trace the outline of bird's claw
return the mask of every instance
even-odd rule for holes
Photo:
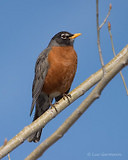
[[[70,103],[70,99],[68,99],[72,97],[71,96],[70,94],[63,94],[63,98],[65,101],[66,97],[69,103]]]
[[[51,108],[54,108],[57,113],[58,113],[58,111],[55,106],[54,104],[50,103]],[[54,103],[57,104],[58,104],[58,102]]]

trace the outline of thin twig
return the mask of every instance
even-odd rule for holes
[[[9,153],[8,155],[8,159],[11,160],[10,155]]]
[[[99,21],[99,9],[98,0],[96,0],[96,14],[97,28],[97,42],[98,48],[100,59],[100,61],[102,66],[103,72],[103,76],[105,74],[104,63],[103,59],[102,54],[100,43],[100,34]]]
[[[100,44],[100,30],[106,22],[110,14],[111,8],[112,10],[112,6],[110,3],[109,8],[109,10],[107,15],[102,24],[99,26],[99,2],[100,1],[96,0],[96,14],[97,28],[97,42],[98,48],[100,59],[100,61],[102,66],[103,72],[103,76],[105,73],[105,71],[103,58]]]
[[[128,62],[128,56],[127,54],[127,58],[122,59],[122,61],[121,62],[116,64],[116,65],[110,72],[106,73],[104,77],[97,85],[90,94],[81,104],[66,120],[54,133],[38,146],[25,160],[35,160],[41,156],[47,149],[59,139],[63,137],[63,136],[68,130],[78,119],[88,108],[97,98],[99,98],[101,93],[105,87],[116,74],[124,67],[124,63],[127,64]]]
[[[68,101],[62,99],[58,102],[60,103],[55,105],[55,106],[58,112],[58,113],[56,112],[54,108],[52,108],[47,111],[41,116],[31,124],[27,126],[14,137],[9,141],[8,142],[5,146],[0,147],[0,159],[7,155],[7,154],[13,150],[25,141],[30,135],[34,133],[41,128],[42,128],[52,119],[69,105]],[[103,75],[102,69],[101,69],[92,75],[85,81],[72,91],[70,93],[71,96],[70,103],[72,103],[81,96],[93,86],[97,83],[102,79]],[[123,59],[127,59],[128,53],[128,45],[126,46],[125,46],[123,50],[114,58],[106,65],[105,66],[106,73],[111,71],[110,70],[113,68],[115,68],[115,65],[121,61]]]
[[[114,56],[116,56],[114,45],[112,37],[111,29],[111,25],[109,21],[108,24],[108,29],[111,41],[112,49]],[[123,75],[121,71],[120,72],[120,73],[124,86],[126,90],[127,96],[128,94],[128,89]]]
[[[110,14],[110,12],[112,8],[112,4],[109,5],[109,10],[107,15],[103,22],[99,27],[100,30],[106,22]]]

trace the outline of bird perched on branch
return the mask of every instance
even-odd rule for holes
[[[39,117],[51,106],[52,106],[52,101],[55,97],[56,102],[60,100],[64,95],[68,94],[69,91],[76,72],[77,66],[77,56],[75,51],[73,47],[74,39],[82,34],[80,33],[72,34],[68,32],[64,31],[57,33],[51,40],[47,48],[43,51],[42,51],[37,60],[35,68],[35,75],[33,83],[32,92],[32,99],[33,97],[30,114],[31,115],[35,105],[36,109],[35,107],[35,113],[33,121],[37,119]],[[42,130],[42,128],[35,133],[31,135],[28,139],[29,142],[39,142]]]

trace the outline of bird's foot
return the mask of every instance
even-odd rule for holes
[[[55,106],[55,104],[60,104],[57,102],[54,104],[53,105],[50,101],[50,105],[52,109],[53,107],[58,114],[58,111]]]
[[[65,94],[64,92],[63,97],[64,101],[67,97],[68,103],[70,103],[70,101],[71,95],[69,94]]]

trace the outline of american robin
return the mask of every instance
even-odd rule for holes
[[[30,114],[31,116],[34,106],[36,106],[35,113],[33,121],[35,120],[43,114],[52,104],[52,100],[55,98],[56,102],[60,100],[63,96],[64,95],[68,94],[69,91],[76,72],[77,64],[77,55],[73,47],[74,39],[82,34],[80,33],[72,34],[68,32],[64,31],[57,33],[51,40],[48,46],[39,56],[36,63],[35,70],[35,75],[33,83],[32,92],[32,99],[33,97]],[[42,128],[35,133],[29,137],[28,141],[31,142],[39,142],[42,130]]]

